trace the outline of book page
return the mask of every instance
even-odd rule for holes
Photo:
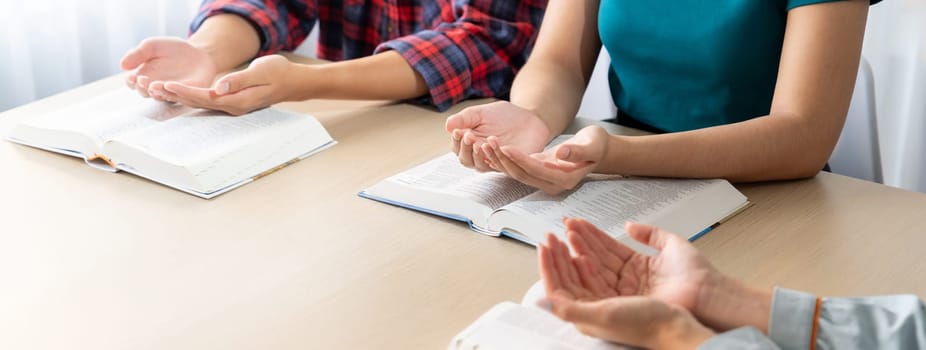
[[[87,136],[93,139],[98,146],[107,141],[126,133],[153,126],[194,110],[180,105],[161,102],[139,96],[136,92],[126,88],[115,90],[79,103],[68,106],[37,118],[27,120],[22,124],[43,129],[73,131]]]
[[[546,311],[533,307],[529,307],[508,302],[504,302],[496,305],[454,338],[448,346],[450,350],[540,349],[553,350],[608,350],[633,349],[628,347],[584,335],[577,331],[573,325],[563,321]]]
[[[113,161],[133,167],[139,173],[168,182],[181,180],[176,174],[161,173],[169,165],[182,169],[196,181],[196,191],[210,192],[251,177],[274,167],[291,162],[334,141],[317,120],[309,116],[268,108],[237,117],[215,111],[201,110],[165,121],[155,126],[120,135],[107,144],[104,150],[111,155]]]
[[[711,180],[698,180],[635,178],[627,178],[595,179],[591,178],[583,183],[575,190],[554,196],[539,192],[527,196],[497,211],[490,220],[490,228],[494,229],[500,226],[517,227],[534,242],[538,242],[546,232],[553,232],[561,236],[565,228],[561,221],[563,217],[576,217],[588,220],[613,237],[620,239],[624,236],[624,225],[626,221],[639,221],[654,214],[704,188],[709,184]]]
[[[481,173],[463,166],[459,162],[458,158],[452,152],[399,174],[387,180],[413,187],[435,192],[439,192],[466,198],[494,210],[536,191],[531,187],[523,184],[511,178],[499,173]]]

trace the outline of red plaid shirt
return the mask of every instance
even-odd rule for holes
[[[539,28],[547,0],[290,0],[205,0],[190,29],[194,32],[208,17],[222,13],[237,14],[249,20],[258,31],[261,41],[260,56],[283,50],[293,50],[303,42],[318,19],[320,31],[317,51],[320,58],[331,60],[353,59],[388,50],[396,50],[423,77],[429,87],[429,94],[416,102],[431,104],[443,111],[463,99],[474,97],[506,97],[516,72],[526,61]]]

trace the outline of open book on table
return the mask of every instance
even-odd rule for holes
[[[591,176],[573,190],[553,197],[499,173],[480,173],[462,166],[454,154],[449,153],[388,178],[361,192],[360,196],[387,203],[469,223],[473,230],[490,235],[505,235],[536,246],[547,232],[562,234],[564,229],[561,219],[565,216],[584,218],[616,238],[641,251],[648,251],[646,247],[626,237],[623,224],[630,220],[659,226],[692,240],[715,225],[748,205],[748,199],[725,180],[664,179],[610,176]]]
[[[124,171],[203,198],[211,198],[241,186],[335,144],[333,139],[315,118],[270,108],[235,117],[220,112],[196,109],[145,99],[128,89],[119,89],[24,121],[15,127],[8,136],[9,141],[84,159],[88,165],[111,172]]]
[[[511,302],[503,302],[495,305],[453,338],[448,346],[448,350],[497,350],[520,349],[569,350],[622,350],[635,348],[622,345],[587,336],[579,332],[572,324],[562,321],[549,311],[538,306],[538,301],[544,298],[543,285],[538,281],[526,294],[520,304]]]

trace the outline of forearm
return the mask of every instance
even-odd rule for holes
[[[229,71],[243,64],[256,56],[260,46],[260,40],[257,32],[249,22],[240,16],[232,14],[220,14],[208,18],[188,40],[190,44],[206,51],[212,58],[219,72]]]
[[[580,105],[586,82],[581,75],[571,74],[559,64],[548,60],[535,59],[528,62],[517,76],[513,83],[510,95],[510,99],[513,104],[532,111],[542,119],[550,132],[549,137],[551,138],[563,132],[573,120]]]
[[[810,177],[816,174],[825,164],[835,144],[838,133],[822,132],[825,128],[841,127],[841,117],[821,115],[812,118],[789,115],[766,116],[738,123],[684,132],[644,136],[612,136],[609,140],[607,155],[596,171],[602,173],[664,177],[693,178],[723,178],[738,182],[759,181]],[[837,117],[838,123],[826,120]]]
[[[542,119],[550,132],[548,137],[552,138],[564,131],[575,117],[601,48],[601,42],[597,32],[598,1],[551,0],[548,4],[535,46],[528,61],[517,75],[512,85],[510,99],[513,104],[532,111]]]
[[[304,100],[312,98],[395,100],[415,98],[429,93],[428,87],[421,75],[412,68],[401,55],[394,51],[388,51],[371,56],[352,60],[319,65],[308,65],[294,64],[293,73],[289,78],[292,82],[292,94],[288,100]]]

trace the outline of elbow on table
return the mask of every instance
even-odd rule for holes
[[[822,150],[811,150],[794,155],[790,161],[786,161],[782,169],[781,180],[796,179],[802,179],[811,178],[817,175],[827,164],[831,152]]]

